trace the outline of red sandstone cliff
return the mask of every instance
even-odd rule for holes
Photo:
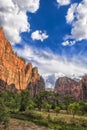
[[[87,100],[87,76],[86,76],[82,77],[82,79],[78,82],[77,82],[67,77],[60,77],[60,78],[56,80],[54,91],[56,93],[58,93],[63,97],[68,94],[72,95],[74,98],[74,99],[79,100]]]
[[[27,88],[29,83],[33,84],[34,83],[35,83],[40,80],[40,77],[38,73],[38,69],[36,68],[33,69],[32,64],[33,63],[28,63],[27,66],[25,61],[26,60],[24,60],[16,55],[13,50],[11,45],[7,40],[5,37],[4,33],[2,28],[0,28],[0,87],[2,91],[5,88],[9,89],[10,87],[12,90],[14,86],[15,88],[15,89],[19,91]]]

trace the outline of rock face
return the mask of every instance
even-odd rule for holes
[[[81,79],[82,86],[83,98],[83,99],[87,101],[87,76],[83,76],[82,81]]]
[[[37,80],[37,81],[32,83],[32,82],[29,83],[27,88],[30,92],[31,96],[34,97],[40,90],[44,90],[45,83],[43,78],[42,78],[40,75],[39,80]]]
[[[62,77],[58,79],[57,80],[55,84],[54,92],[57,93],[58,93],[63,97],[68,94],[72,95],[73,96],[75,100],[87,100],[87,76],[85,76],[78,82],[77,82],[74,80],[67,77]]]
[[[31,83],[31,84],[35,83],[40,80],[40,77],[38,73],[38,69],[34,68],[33,68],[31,63],[26,64],[25,60],[17,56],[14,52],[11,45],[7,40],[5,37],[4,33],[2,28],[0,28],[0,90],[7,89],[11,89],[15,88],[15,90],[20,91],[27,88],[28,84]],[[45,87],[44,85],[43,87]]]

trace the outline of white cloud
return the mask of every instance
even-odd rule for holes
[[[70,0],[57,0],[58,4],[61,6],[67,5],[70,4]]]
[[[76,57],[77,56],[73,57],[72,57],[71,61],[68,61],[66,57],[64,56],[59,56],[55,54],[49,50],[45,50],[39,49],[39,50],[35,48],[31,48],[30,46],[26,46],[25,44],[24,48],[20,49],[15,48],[15,50],[18,54],[19,55],[25,58],[28,62],[32,62],[35,67],[36,65],[39,69],[40,74],[43,74],[41,75],[45,74],[50,73],[48,74],[62,73],[66,75],[77,74],[77,75],[81,75],[87,73],[87,66],[83,66],[85,65],[81,64],[86,62],[87,64],[87,60],[84,60],[86,59],[80,56]]]
[[[81,76],[85,74],[87,74],[87,58],[82,56],[81,55],[80,53],[77,57],[76,55],[71,58],[69,62],[65,56],[58,56],[58,55],[53,53],[52,51],[47,49],[48,50],[45,50],[34,48],[29,47],[31,46],[25,45],[24,48],[20,49],[14,48],[14,49],[17,53],[20,57],[21,56],[26,59],[27,62],[30,62],[34,65],[32,66],[37,66],[39,71],[39,74],[43,76],[44,80],[45,78],[46,87],[54,87],[54,83],[58,77],[64,76],[64,75],[68,77],[79,79],[80,77],[78,76]]]
[[[22,0],[24,1],[20,0],[0,0],[0,26],[2,26],[4,30],[6,36],[8,40],[12,43],[16,43],[21,41],[21,38],[20,33],[22,32],[29,31],[30,29],[30,25],[27,18],[26,12],[28,11],[33,13],[36,12],[39,7],[40,1],[41,0]]]
[[[39,6],[39,1],[41,0],[13,0],[13,1],[19,8],[19,10],[32,12],[33,13],[38,10]]]
[[[77,3],[73,3],[75,4],[72,4],[70,8],[69,8],[67,13],[66,18],[67,23],[71,23],[74,19],[75,17],[75,13],[77,5]]]
[[[45,32],[42,32],[41,30],[37,30],[31,34],[31,38],[34,40],[41,40],[42,42],[49,37],[48,36]]]
[[[61,43],[63,44],[61,45],[65,46],[70,45],[71,46],[75,44],[77,42],[73,41],[69,41],[67,40]]]
[[[73,39],[77,41],[86,40],[87,40],[87,28],[86,30],[87,26],[87,0],[83,0],[81,3],[77,4],[72,4],[70,8],[68,10],[66,18],[67,23],[71,23],[72,27],[70,36],[67,38],[70,39],[68,38]]]
[[[65,41],[61,44],[64,46],[65,46],[69,45],[69,41],[67,41],[69,40]]]

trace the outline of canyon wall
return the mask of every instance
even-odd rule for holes
[[[61,77],[57,79],[55,85],[54,92],[57,93],[63,97],[66,95],[72,95],[72,97],[76,100],[83,100],[87,101],[87,76],[83,76],[81,80],[77,82],[77,81],[74,80],[67,77]]]
[[[36,82],[40,80],[40,75],[38,74],[38,70],[37,68],[33,68],[32,63],[28,63],[26,66],[26,63],[24,59],[17,56],[17,55],[13,50],[11,45],[5,37],[4,33],[2,28],[0,28],[0,88],[1,90],[6,89],[10,89],[20,91],[27,88],[27,86],[28,88],[30,83],[33,84],[38,83]],[[45,86],[42,87],[45,88]],[[40,90],[40,85],[39,88]]]

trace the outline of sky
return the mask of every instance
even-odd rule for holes
[[[15,52],[20,56],[26,59],[26,62],[32,62],[33,66],[37,66],[40,74],[43,75],[59,73],[62,73],[66,75],[70,75],[74,74],[78,75],[87,74],[87,0],[0,0],[0,26],[2,26],[5,33],[6,38],[10,41]]]

